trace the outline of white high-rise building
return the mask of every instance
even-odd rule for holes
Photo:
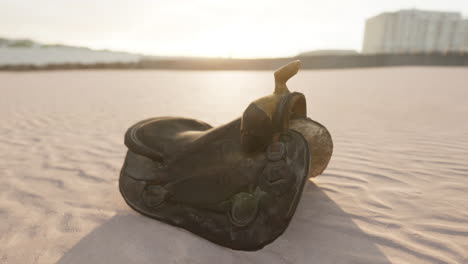
[[[363,53],[429,53],[438,52],[445,53],[449,52],[464,53],[468,53],[468,20],[462,18],[462,14],[455,12],[445,12],[410,10],[402,10],[397,12],[383,13],[371,18],[366,21],[364,41],[363,44]]]

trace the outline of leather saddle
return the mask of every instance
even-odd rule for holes
[[[128,150],[119,181],[120,192],[129,206],[144,215],[190,231],[214,243],[237,250],[257,250],[272,242],[285,231],[295,211],[307,180],[322,173],[331,158],[333,146],[330,134],[325,127],[306,117],[306,101],[303,94],[289,91],[285,82],[297,73],[301,62],[295,61],[275,71],[275,90],[273,94],[259,99],[251,103],[240,118],[218,127],[213,127],[202,121],[176,117],[160,117],[143,120],[130,127],[124,136]]]

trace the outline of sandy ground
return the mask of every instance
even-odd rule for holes
[[[308,183],[297,211],[288,229],[279,239],[258,252],[239,252],[220,247],[182,230],[141,216],[126,205],[118,192],[117,180],[126,149],[123,144],[123,133],[134,122],[153,116],[176,115],[196,118],[218,125],[231,120],[240,114],[251,100],[271,92],[273,88],[272,72],[71,71],[59,72],[0,73],[0,263],[312,263],[468,263],[468,68],[388,68],[382,69],[320,71],[302,71],[288,83],[290,88],[304,93],[308,101],[309,116],[327,126],[334,137],[335,150],[329,167],[323,175]]]

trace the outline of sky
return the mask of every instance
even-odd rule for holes
[[[52,44],[56,43],[94,48],[133,52],[161,56],[198,56],[243,58],[260,57],[291,56],[301,52],[320,49],[348,49],[361,50],[366,19],[382,12],[413,8],[425,10],[456,11],[468,17],[468,0],[363,0],[359,1],[317,0],[289,0],[285,1],[265,0],[130,0],[0,0],[0,37],[13,38],[28,38],[45,43]]]

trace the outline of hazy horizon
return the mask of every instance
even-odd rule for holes
[[[58,43],[68,45],[137,53],[160,56],[223,57],[243,58],[291,56],[301,52],[313,50],[344,49],[361,50],[365,20],[382,12],[410,9],[459,12],[466,16],[468,12],[468,2],[459,0],[438,1],[432,0],[420,1],[416,0],[378,1],[365,0],[357,2],[321,1],[304,1],[294,0],[283,3],[279,1],[260,1],[250,2],[245,0],[228,3],[210,0],[196,1],[152,1],[105,0],[97,2],[86,0],[78,2],[73,1],[45,0],[40,2],[23,0],[0,0],[0,37],[13,38],[26,38],[47,44]]]

